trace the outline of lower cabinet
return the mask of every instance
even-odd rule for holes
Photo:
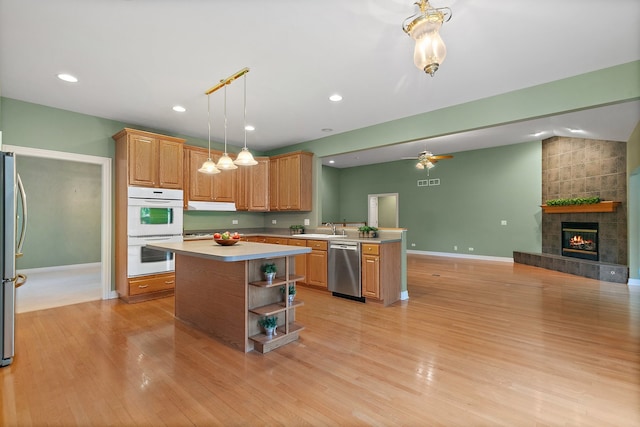
[[[300,276],[301,278],[299,282],[305,284],[307,283],[306,275],[307,277],[307,254],[300,255],[295,255],[295,272],[296,276]],[[306,247],[308,242],[304,239],[288,239],[287,244],[293,246],[299,246]]]
[[[122,294],[119,296],[129,302],[134,302],[157,298],[168,296],[174,294],[175,284],[175,275],[173,272],[167,273],[129,278],[128,281],[128,291],[126,295]]]
[[[299,333],[305,327],[295,322],[295,309],[304,305],[302,301],[295,299],[295,292],[296,282],[302,278],[292,273],[295,263],[292,257],[282,257],[274,259],[250,261],[248,270],[249,278],[248,309],[249,313],[247,326],[249,339],[253,341],[255,350],[262,353],[268,352],[298,339]],[[277,267],[278,275],[269,283],[262,278],[261,267],[264,262],[275,263]],[[259,320],[273,316],[277,317],[277,328],[272,336],[268,336],[259,324]],[[286,297],[289,292],[294,294],[292,299]]]
[[[368,299],[380,302],[386,306],[392,304],[400,299],[401,287],[401,242],[390,242],[392,243],[376,244],[363,243],[361,247],[361,256],[362,270],[361,275],[363,296]]]
[[[327,290],[327,280],[328,258],[327,254],[328,242],[325,240],[307,240],[307,246],[312,248],[312,251],[306,255],[306,284],[322,288]]]
[[[362,251],[361,259],[362,265],[361,273],[362,289],[362,295],[367,298],[380,299],[380,266],[379,245],[375,244],[362,244]]]

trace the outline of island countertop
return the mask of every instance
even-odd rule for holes
[[[148,248],[173,252],[179,254],[209,259],[225,262],[231,262],[278,257],[304,254],[311,252],[311,248],[285,245],[240,241],[234,245],[230,246],[223,246],[218,244],[212,240],[195,240],[176,243],[159,243],[147,244]]]

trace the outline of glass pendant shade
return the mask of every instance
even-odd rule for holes
[[[241,166],[248,166],[257,165],[258,163],[253,157],[252,155],[247,148],[245,146],[237,156],[236,160],[233,161],[234,164]]]
[[[216,165],[212,160],[211,158],[208,158],[198,170],[198,172],[202,173],[211,174],[215,174],[220,173],[220,171],[216,166]]]
[[[221,170],[230,170],[237,169],[237,167],[227,153],[225,152],[220,158],[217,163],[216,167]]]
[[[416,66],[432,76],[438,69],[446,57],[446,47],[439,33],[442,22],[439,21],[433,22],[425,20],[414,27],[414,31],[410,34],[415,41],[414,58],[414,62]]]

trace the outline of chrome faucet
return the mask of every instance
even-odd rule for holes
[[[336,235],[336,225],[332,224],[334,223],[327,223],[329,222],[325,223],[325,226],[330,227],[331,227],[332,233],[332,235]]]

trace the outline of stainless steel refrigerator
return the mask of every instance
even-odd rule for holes
[[[16,273],[16,257],[22,256],[22,250],[26,229],[26,218],[27,212],[25,192],[19,176],[16,171],[15,157],[13,153],[0,152],[0,252],[0,270],[2,274],[2,286],[0,292],[0,353],[1,357],[0,366],[6,366],[12,363],[15,350],[15,304],[16,288],[26,283],[26,275]],[[20,231],[17,230],[20,223]]]

